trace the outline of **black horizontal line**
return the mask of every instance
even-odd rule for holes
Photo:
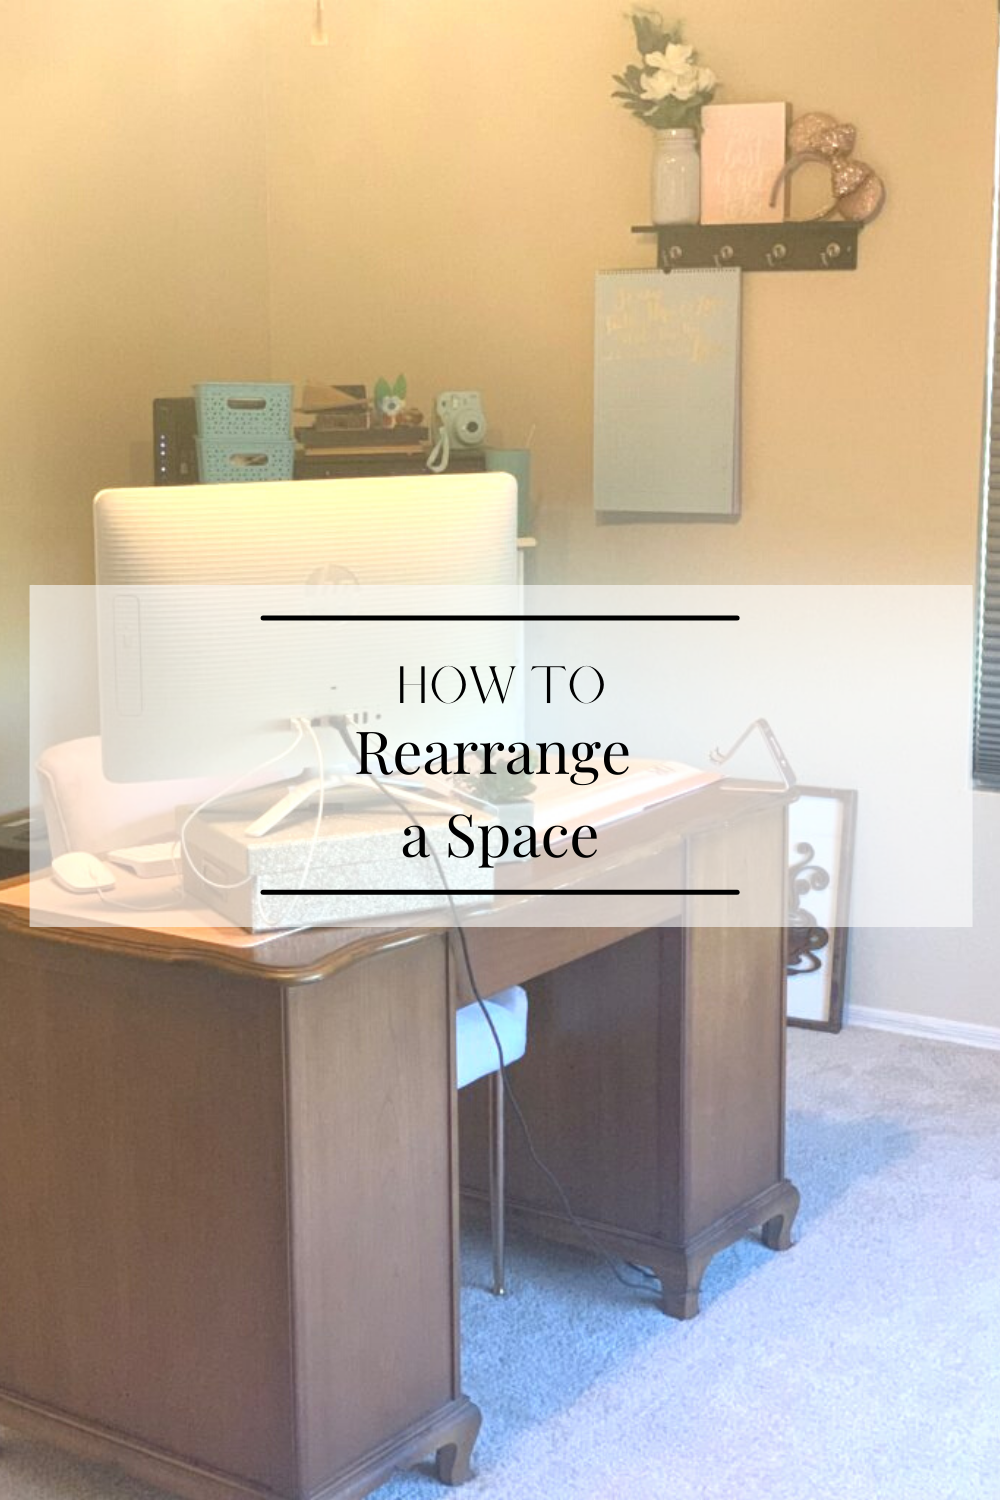
[[[264,622],[287,622],[292,621],[315,622],[344,622],[351,621],[412,623],[418,621],[455,623],[460,622],[655,622],[739,621],[740,615],[644,615],[557,615],[487,614],[467,615],[463,614],[429,615],[295,614],[264,614],[259,617]]]
[[[378,895],[395,896],[459,896],[474,895],[478,896],[511,895],[525,896],[544,895],[572,895],[627,896],[672,895],[707,896],[712,895],[739,896],[739,889],[602,890],[582,889],[569,890],[553,889],[509,889],[504,886],[484,890],[452,889],[448,894],[440,888],[431,890],[387,889],[361,890],[325,889],[261,889],[260,896],[374,896]]]

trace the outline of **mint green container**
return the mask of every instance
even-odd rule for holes
[[[293,479],[296,444],[292,438],[273,439],[269,441],[240,438],[224,440],[210,440],[198,436],[196,440],[199,478],[202,483],[225,482],[258,482]]]
[[[198,383],[193,386],[199,434],[203,440],[227,442],[250,438],[272,441],[291,439],[293,388],[290,383]]]

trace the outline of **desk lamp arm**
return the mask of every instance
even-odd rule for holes
[[[766,744],[783,782],[785,791],[797,786],[797,776],[782,749],[771,727],[766,719],[758,718],[747,727],[728,751],[722,752],[717,748],[710,752],[710,759],[714,765],[724,765],[730,760],[754,731],[758,731]]]

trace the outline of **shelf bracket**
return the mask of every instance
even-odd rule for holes
[[[738,268],[744,271],[849,271],[857,268],[860,225],[845,221],[817,220],[810,221],[738,225],[697,225],[633,226],[632,233],[657,235],[657,264],[666,272],[678,269]]]

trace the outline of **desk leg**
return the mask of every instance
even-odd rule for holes
[[[682,1320],[698,1313],[701,1278],[712,1257],[744,1234],[761,1226],[763,1242],[773,1249],[788,1249],[800,1195],[784,1177],[784,1067],[785,1029],[782,999],[783,929],[772,928],[693,928],[664,934],[668,992],[676,988],[660,1019],[667,1029],[660,1064],[671,1083],[672,1128],[680,1141],[675,1194],[668,1194],[664,1230],[672,1249],[652,1266],[661,1277],[664,1311]],[[661,1150],[669,1150],[669,1141],[661,1139]]]
[[[650,1257],[649,1268],[655,1271],[661,1282],[661,1306],[667,1315],[682,1321],[696,1317],[700,1309],[700,1294],[703,1275],[714,1255],[756,1226],[762,1213],[778,1208],[760,1227],[761,1242],[769,1249],[779,1251],[789,1250],[794,1242],[791,1236],[792,1225],[799,1207],[800,1195],[792,1183],[786,1181],[778,1185],[778,1190],[753,1204],[748,1209],[712,1227],[701,1248],[671,1253],[658,1261],[656,1254]]]
[[[441,1483],[453,1486],[460,1485],[471,1477],[471,1457],[481,1424],[481,1413],[472,1403],[468,1403],[468,1408],[455,1425],[454,1434],[438,1448],[436,1456],[437,1475]]]
[[[764,1223],[761,1230],[762,1241],[767,1248],[777,1252],[788,1251],[794,1243],[792,1236],[792,1228],[800,1203],[800,1196],[793,1184],[787,1183],[787,1200],[781,1211]]]

